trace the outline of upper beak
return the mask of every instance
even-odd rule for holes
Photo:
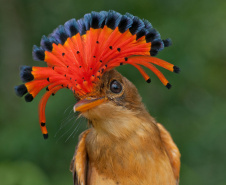
[[[82,100],[81,100],[75,104],[73,108],[74,112],[84,112],[101,104],[107,100],[105,97],[101,97],[103,98],[86,98]]]

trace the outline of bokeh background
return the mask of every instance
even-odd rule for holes
[[[71,92],[67,90],[62,90],[49,100],[46,110],[48,128],[50,136],[48,140],[44,140],[39,127],[37,110],[39,101],[43,92],[31,103],[27,103],[22,99],[17,97],[14,92],[14,86],[20,84],[19,73],[19,65],[43,65],[32,60],[31,51],[34,44],[38,45],[42,35],[51,33],[54,28],[72,18],[80,19],[87,12],[113,9],[123,14],[127,12],[149,20],[161,34],[162,38],[170,37],[173,41],[173,46],[159,53],[158,57],[180,66],[182,71],[179,75],[161,69],[173,86],[171,90],[167,90],[152,73],[148,72],[152,78],[152,84],[147,84],[136,69],[130,66],[122,66],[117,69],[136,85],[150,113],[170,131],[182,154],[182,161],[180,181],[182,185],[226,185],[226,125],[225,121],[226,113],[226,20],[226,0],[220,0],[133,0],[63,0],[1,0],[0,13],[0,80],[1,87],[0,96],[0,185],[53,185],[73,184],[69,166],[77,141],[78,135],[87,127],[86,121],[82,119],[75,122],[76,118],[71,111],[75,101]]]

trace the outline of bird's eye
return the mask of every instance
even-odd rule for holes
[[[117,94],[121,92],[122,90],[122,86],[118,81],[114,80],[113,80],[110,85],[110,89],[112,92]]]

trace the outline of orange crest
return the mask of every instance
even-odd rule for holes
[[[14,87],[18,96],[22,96],[26,94],[25,100],[29,102],[44,88],[47,90],[40,102],[39,109],[40,125],[45,138],[47,138],[47,131],[45,125],[45,108],[48,98],[56,93],[59,89],[66,88],[71,89],[75,95],[81,97],[91,92],[96,83],[106,71],[110,70],[120,65],[130,64],[137,68],[147,82],[150,82],[150,78],[146,73],[141,66],[145,66],[154,72],[166,87],[170,89],[171,85],[163,75],[153,64],[160,66],[173,72],[179,73],[179,68],[169,63],[157,58],[153,57],[165,47],[171,45],[170,39],[162,40],[159,34],[147,20],[142,20],[135,16],[128,14],[122,15],[113,11],[103,11],[98,13],[94,12],[85,15],[84,18],[78,20],[72,19],[66,22],[63,26],[59,26],[49,37],[43,36],[41,42],[41,47],[34,46],[33,51],[33,59],[47,62],[47,67],[35,67],[23,66],[20,73],[22,81],[27,83]]]

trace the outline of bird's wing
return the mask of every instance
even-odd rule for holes
[[[179,182],[180,164],[180,157],[181,155],[179,151],[170,134],[160,123],[157,123],[158,129],[159,127],[161,137],[165,148],[168,156],[170,160],[171,165],[173,169],[174,175],[177,181],[178,184]]]
[[[76,148],[75,153],[71,162],[70,169],[73,175],[74,183],[74,185],[86,185],[86,180],[88,169],[88,158],[86,150],[85,141],[85,139],[87,135],[90,131],[91,130],[86,130],[80,135],[78,144]]]

